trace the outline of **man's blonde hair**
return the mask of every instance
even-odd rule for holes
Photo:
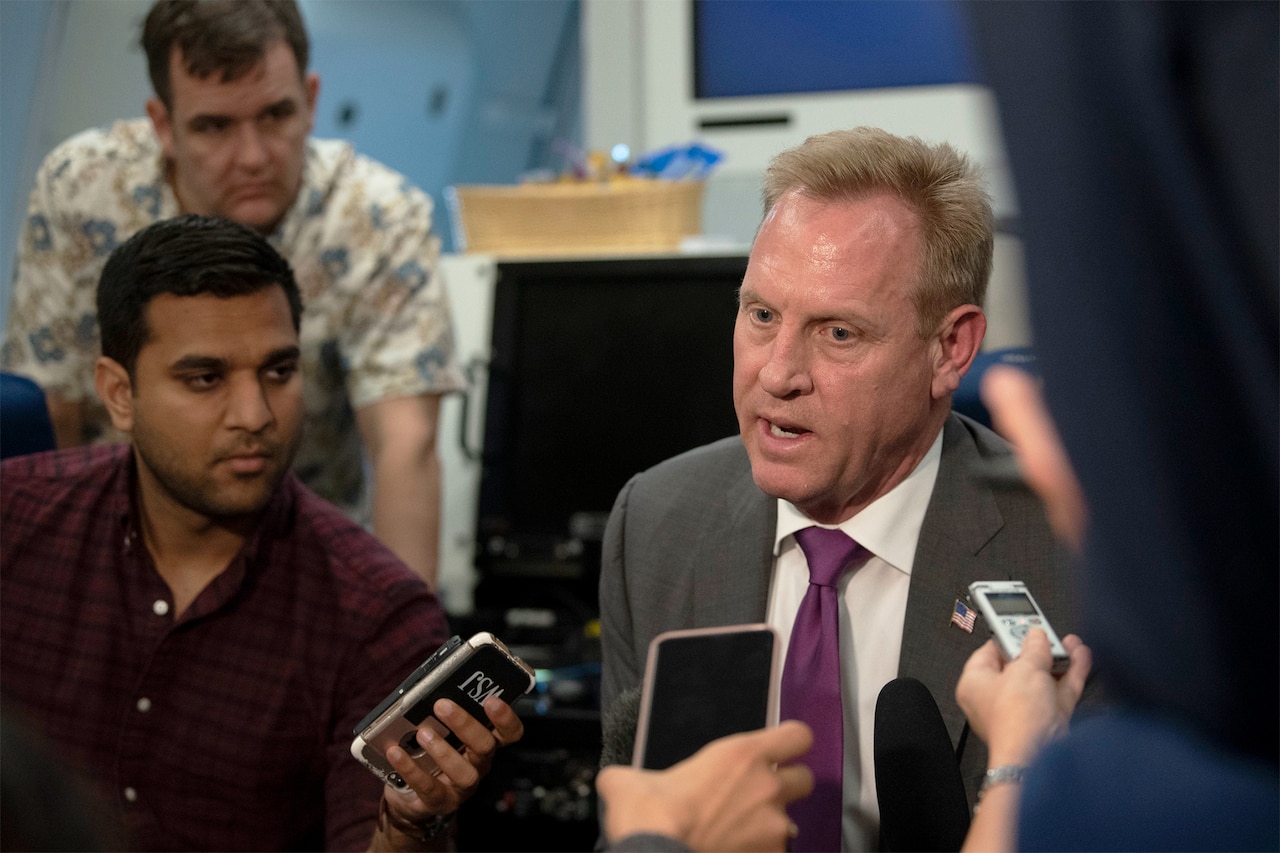
[[[860,127],[810,137],[798,146],[774,156],[764,175],[762,194],[766,216],[783,194],[795,189],[807,197],[826,202],[856,201],[878,192],[893,192],[917,212],[924,244],[920,278],[913,294],[921,335],[931,336],[950,310],[964,304],[982,305],[992,265],[994,217],[980,170],[948,144],[929,145],[916,137],[899,137],[877,128]]]

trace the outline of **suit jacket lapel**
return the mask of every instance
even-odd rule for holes
[[[955,684],[967,658],[986,637],[979,632],[967,633],[949,622],[956,598],[965,598],[969,581],[977,579],[977,553],[1005,524],[990,489],[977,481],[970,473],[980,457],[964,427],[953,413],[944,426],[943,450],[938,476],[920,533],[908,597],[898,675],[917,678],[929,688],[941,710],[954,743],[959,737],[966,722],[954,699]]]
[[[929,688],[939,706],[954,741],[958,739],[966,721],[953,699],[956,679],[969,655],[985,637],[965,632],[948,623],[956,598],[965,595],[969,581],[976,579],[978,551],[1005,525],[990,489],[976,481],[970,474],[980,457],[965,427],[953,413],[944,426],[943,448],[938,477],[921,530],[908,597],[898,675],[917,678]],[[772,568],[777,501],[761,492],[753,481],[745,450],[735,459],[738,469],[732,486],[723,497],[726,512],[706,514],[711,528],[688,553],[688,568],[694,579],[693,625],[714,626],[765,621]]]

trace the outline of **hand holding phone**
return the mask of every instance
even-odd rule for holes
[[[1069,656],[1058,636],[1022,581],[979,581],[971,584],[969,590],[971,599],[983,617],[1006,661],[1012,660],[1020,654],[1023,639],[1031,628],[1042,628],[1048,637],[1053,661],[1051,671],[1056,675],[1066,671],[1070,662]]]
[[[409,790],[407,783],[385,758],[386,749],[399,745],[421,768],[434,775],[440,770],[417,741],[417,728],[424,723],[457,749],[461,742],[434,714],[434,704],[441,698],[448,698],[489,729],[494,727],[481,705],[492,695],[511,703],[532,689],[536,681],[535,672],[492,634],[481,631],[465,643],[456,635],[424,662],[356,726],[351,749],[353,756],[391,787],[403,791]]]

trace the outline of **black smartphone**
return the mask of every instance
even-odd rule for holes
[[[776,723],[779,656],[776,630],[765,623],[669,631],[654,637],[649,648],[632,766],[662,770],[688,757],[713,740],[727,735],[759,729]]]
[[[481,706],[489,696],[497,696],[510,704],[533,688],[536,682],[535,672],[492,634],[482,631],[465,642],[456,635],[413,672],[356,726],[351,754],[386,783],[399,790],[407,790],[407,784],[385,759],[386,749],[396,744],[428,772],[438,773],[439,769],[416,740],[417,728],[424,723],[456,748],[461,742],[432,713],[436,700],[447,697],[492,730],[493,726]]]

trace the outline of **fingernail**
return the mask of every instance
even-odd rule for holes
[[[390,746],[386,752],[386,756],[389,761],[395,762],[400,761],[404,754],[403,751],[397,746]]]
[[[436,739],[436,734],[429,728],[418,729],[419,741],[423,743],[424,746],[435,741]]]
[[[436,702],[436,708],[438,712],[446,714],[451,714],[459,707],[451,700],[442,698]]]

